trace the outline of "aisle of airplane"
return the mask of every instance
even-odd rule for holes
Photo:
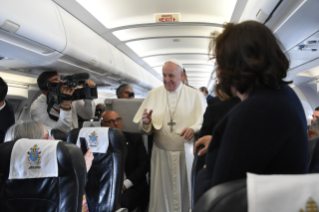
[[[291,1],[265,0],[261,1],[253,0],[228,0],[220,2],[216,0],[186,1],[150,1],[146,0],[136,1],[121,0],[116,2],[96,0],[92,1],[76,0],[34,0],[30,1],[8,0],[0,0],[0,74],[9,84],[9,97],[15,105],[16,119],[27,119],[27,115],[21,116],[24,110],[28,110],[32,102],[40,93],[36,85],[36,78],[42,71],[56,69],[62,74],[70,74],[82,72],[89,73],[98,86],[99,96],[98,102],[102,102],[106,99],[115,97],[115,90],[120,84],[127,83],[132,85],[137,97],[144,98],[149,90],[162,85],[161,67],[165,61],[171,58],[176,58],[182,62],[187,72],[189,85],[198,88],[205,85],[212,94],[215,81],[214,60],[209,60],[208,47],[211,31],[222,31],[223,23],[228,22],[238,23],[247,20],[255,20],[263,23],[272,30],[283,45],[283,49],[290,60],[290,68],[288,73],[287,80],[294,80],[291,86],[295,90],[303,104],[306,117],[310,120],[313,109],[319,105],[319,98],[317,92],[318,64],[318,15],[319,3],[315,0],[297,0]]]

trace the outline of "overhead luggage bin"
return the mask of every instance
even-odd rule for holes
[[[97,68],[98,74],[106,76],[107,72],[112,72],[113,68],[114,68],[112,54],[109,47],[109,43],[102,38],[85,25],[63,9],[61,7],[57,6],[63,20],[66,35],[67,39],[67,45],[62,53],[66,55],[90,65]]]
[[[0,14],[0,28],[15,34],[32,41],[36,41],[37,43],[59,52],[63,51],[66,45],[66,37],[61,17],[55,3],[51,1],[45,0],[19,1],[21,0],[9,0],[5,1],[1,1]]]
[[[28,39],[22,37],[16,34],[5,31],[0,29],[0,55],[3,59],[0,62],[0,66],[4,68],[12,68],[10,69],[21,68],[32,67],[39,66],[36,64],[40,64],[45,62],[47,63],[51,61],[56,61],[54,60],[62,55],[58,52],[50,48]]]

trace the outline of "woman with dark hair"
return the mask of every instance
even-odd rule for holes
[[[294,92],[284,80],[289,66],[289,62],[280,47],[272,32],[266,26],[254,21],[247,21],[239,24],[226,23],[224,32],[217,36],[214,35],[209,47],[218,65],[217,77],[218,81],[216,88],[218,93],[223,93],[230,97],[236,96],[240,98],[242,102],[233,108],[216,127],[213,133],[213,137],[208,147],[206,158],[206,167],[199,172],[196,185],[196,200],[210,188],[218,184],[246,177],[247,172],[262,174],[302,174],[307,172],[307,150],[308,152],[306,118],[300,101]]]

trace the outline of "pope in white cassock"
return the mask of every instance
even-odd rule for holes
[[[182,79],[184,74],[182,64],[178,61],[173,59],[166,62],[163,67],[163,78],[164,86],[159,87],[150,91],[146,98],[133,119],[134,123],[139,123],[143,132],[149,134],[154,132],[154,142],[151,159],[151,184],[149,212],[175,212],[173,211],[184,212],[189,211],[190,207],[190,185],[191,180],[190,175],[193,158],[192,151],[194,133],[200,130],[206,106],[206,101],[203,95],[197,90],[182,84]]]

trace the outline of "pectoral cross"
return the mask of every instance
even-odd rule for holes
[[[166,123],[170,126],[170,131],[173,132],[173,125],[176,125],[176,122],[173,122],[173,119],[171,118],[170,122]]]

